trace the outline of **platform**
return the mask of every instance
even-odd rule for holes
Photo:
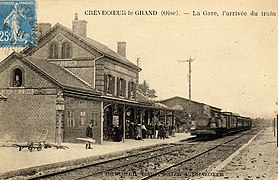
[[[65,143],[62,144],[70,148],[65,150],[61,149],[52,148],[48,149],[43,149],[40,151],[33,150],[35,151],[31,152],[27,149],[23,149],[22,151],[18,151],[18,148],[10,147],[2,147],[8,143],[2,142],[0,144],[0,153],[1,157],[0,166],[0,176],[9,172],[23,169],[45,165],[51,166],[51,164],[69,161],[88,157],[104,155],[114,153],[126,151],[142,147],[149,146],[157,144],[178,142],[187,138],[192,137],[189,133],[176,133],[176,136],[165,140],[161,139],[153,139],[135,140],[127,139],[123,142],[116,142],[104,141],[103,145],[97,144],[92,144],[93,149],[85,149],[85,143],[81,144]]]

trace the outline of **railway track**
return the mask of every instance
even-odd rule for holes
[[[128,152],[126,155],[119,156],[90,163],[73,166],[60,169],[56,170],[51,170],[47,172],[43,172],[30,176],[27,177],[27,179],[63,179],[66,177],[70,177],[66,179],[78,179],[93,176],[99,174],[101,174],[114,169],[117,168],[122,167],[126,165],[131,164],[137,161],[148,158],[150,155],[153,157],[159,156],[164,153],[168,153],[176,150],[175,148],[169,150],[169,148],[174,147],[178,147],[177,145],[169,144],[165,144],[158,147],[152,147],[148,149],[144,150],[140,149],[139,152],[136,150]],[[88,169],[91,169],[89,176],[88,173]]]
[[[134,151],[122,156],[85,164],[39,174],[27,177],[27,179],[90,179],[94,178],[105,179],[119,179],[123,178],[128,179],[151,179],[161,178],[161,176],[172,176],[174,175],[182,177],[190,177],[196,172],[200,171],[219,159],[224,160],[243,144],[247,142],[251,137],[259,131],[257,130],[252,130],[246,131],[233,136],[229,136],[211,141],[184,142],[172,144],[165,144],[162,146],[148,149],[138,152],[139,151]]]
[[[232,153],[243,145],[246,141],[241,142],[243,137],[245,140],[249,140],[257,133],[253,134],[242,133],[242,134],[238,136],[223,143],[214,146],[193,156],[186,159],[181,160],[181,161],[169,166],[159,170],[144,177],[140,178],[140,180],[144,180],[152,178],[153,179],[158,179],[162,177],[160,176],[166,177],[164,176],[179,177],[185,177],[189,179],[191,177],[197,175],[201,175],[203,174],[199,171],[205,168],[210,164],[220,159],[222,161],[229,157]],[[224,151],[225,151],[225,153],[220,153]],[[229,151],[230,151],[230,153],[226,153]],[[245,136],[249,135],[249,137]],[[222,174],[217,174],[220,175]]]

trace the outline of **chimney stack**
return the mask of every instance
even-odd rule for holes
[[[123,42],[117,42],[117,53],[125,58],[126,58],[126,42],[122,41]]]
[[[37,32],[37,37],[40,37],[51,28],[51,24],[49,23],[38,23]]]
[[[81,36],[82,37],[86,37],[87,25],[87,21],[83,20],[78,20],[78,13],[75,13],[75,17],[73,21],[72,22],[72,28],[73,32]]]

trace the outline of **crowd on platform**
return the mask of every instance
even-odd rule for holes
[[[127,126],[126,133],[126,138],[131,139],[139,140],[147,138],[154,139],[154,138],[159,139],[164,139],[169,138],[170,134],[172,136],[174,136],[175,132],[175,130],[174,126],[170,126],[169,124],[161,123],[156,123],[155,125],[151,124],[137,124],[137,125],[132,122]]]
[[[143,139],[166,139],[173,135],[174,138],[176,130],[174,126],[170,126],[170,124],[160,123],[159,122],[154,125],[152,124],[136,124],[132,122],[128,123],[127,123],[125,131],[126,131],[125,138],[128,139],[142,140]],[[111,125],[109,132],[110,132],[110,136],[112,141],[118,142],[122,141],[123,137],[123,128],[124,127],[120,126],[119,127]]]

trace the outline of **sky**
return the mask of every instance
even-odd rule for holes
[[[71,29],[74,14],[78,13],[79,19],[87,20],[87,35],[116,51],[117,41],[127,41],[127,59],[136,64],[136,59],[140,57],[140,66],[142,70],[140,74],[140,82],[146,80],[152,88],[156,90],[159,100],[177,96],[188,97],[188,63],[182,63],[178,61],[186,60],[191,56],[194,60],[192,64],[192,99],[221,108],[225,111],[238,113],[244,116],[273,118],[278,111],[276,103],[278,99],[278,52],[278,2],[274,0],[263,1],[257,0],[228,1],[220,0],[208,0],[204,1],[198,0],[172,0],[165,0],[161,1],[155,0],[135,0],[131,1],[123,0],[106,0],[102,1],[92,0],[79,1],[75,0],[37,0],[37,22],[48,22],[53,25],[59,23]],[[85,15],[85,10],[115,10],[132,11],[133,15],[118,16],[114,15]],[[246,12],[248,16],[223,16],[221,11],[232,12]],[[135,11],[157,11],[158,15],[135,15]],[[1,48],[0,53],[1,60],[14,49]],[[160,11],[178,12],[178,16],[162,16]],[[275,12],[277,16],[261,16],[261,11],[268,12]],[[203,12],[217,12],[219,16],[212,16],[204,15]],[[250,16],[251,11],[259,12],[258,16]],[[193,11],[200,12],[201,16],[193,16]]]

